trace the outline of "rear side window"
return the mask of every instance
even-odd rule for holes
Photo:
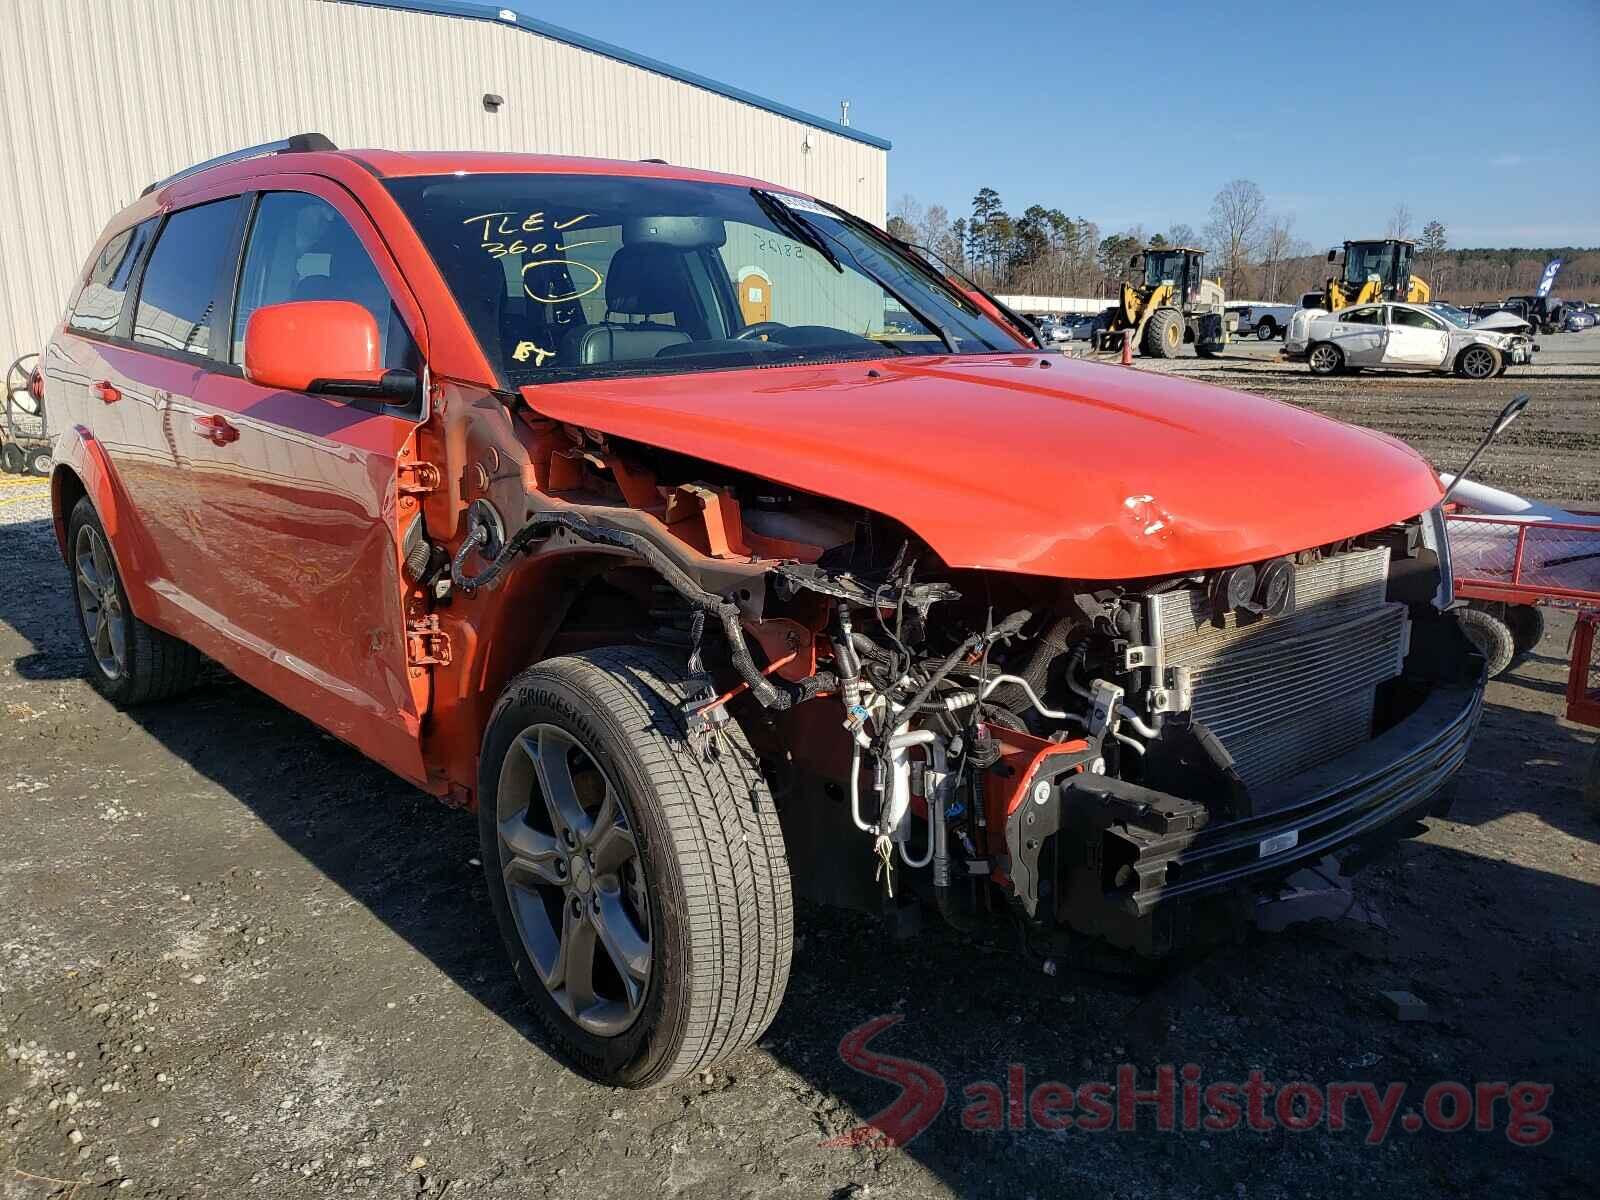
[[[158,223],[158,218],[151,219],[117,233],[108,241],[91,267],[89,279],[78,295],[68,320],[68,326],[76,331],[113,335],[119,327],[130,282]]]
[[[200,355],[209,354],[212,343],[212,328],[216,315],[219,279],[225,258],[231,247],[241,199],[235,197],[172,213],[157,240],[144,274],[133,329],[133,340],[165,349]]]
[[[374,263],[351,226],[332,206],[318,197],[303,193],[279,192],[262,195],[252,226],[245,255],[232,334],[232,362],[244,363],[244,338],[250,315],[263,306],[293,301],[338,300],[358,303],[374,316],[382,341],[384,367],[418,369],[417,350]]]
[[[1384,324],[1382,307],[1367,307],[1348,311],[1338,319],[1347,324],[1380,325]]]

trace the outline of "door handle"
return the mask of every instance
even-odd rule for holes
[[[195,433],[219,447],[237,441],[239,437],[239,431],[224,418],[218,415],[207,415],[194,418],[192,426]]]
[[[105,379],[97,382],[92,386],[93,394],[104,403],[109,405],[121,399],[122,394],[118,388]]]

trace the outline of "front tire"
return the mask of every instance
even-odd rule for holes
[[[92,686],[115,705],[125,707],[171,698],[190,688],[198,676],[201,660],[195,648],[144,623],[132,613],[110,546],[110,540],[89,498],[80,499],[69,517],[67,547],[77,618],[87,657],[87,676]]]
[[[688,740],[681,706],[686,694],[682,665],[657,650],[617,646],[548,660],[514,678],[500,698],[485,733],[479,776],[480,835],[491,900],[515,973],[560,1050],[587,1076],[614,1086],[646,1087],[675,1081],[727,1059],[755,1041],[773,1020],[787,984],[793,943],[791,880],[774,802],[743,732],[730,719],[703,746]]]
[[[1278,331],[1276,326],[1270,318],[1264,318],[1256,325],[1255,334],[1259,341],[1268,341],[1278,336]]]
[[[1143,341],[1143,352],[1148,357],[1169,358],[1176,357],[1184,343],[1184,323],[1180,314],[1174,309],[1161,308],[1151,316],[1146,326]]]
[[[1311,374],[1321,376],[1334,376],[1344,370],[1344,354],[1338,346],[1327,342],[1313,344],[1308,352],[1307,361]]]
[[[27,455],[27,469],[30,474],[40,477],[49,478],[53,465],[53,459],[51,453],[47,450],[39,450],[31,452]]]
[[[1482,380],[1492,378],[1498,374],[1504,357],[1493,347],[1481,345],[1471,345],[1462,350],[1456,361],[1455,372],[1460,377],[1473,380]]]

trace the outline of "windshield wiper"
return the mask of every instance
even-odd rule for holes
[[[844,273],[843,265],[816,230],[792,212],[770,193],[758,188],[751,188],[750,192],[766,216],[788,236],[809,246],[818,253],[840,274]]]
[[[909,313],[937,336],[949,354],[959,354],[954,337],[943,325],[913,305],[879,274],[868,268],[848,244],[822,231],[791,210],[775,196],[758,188],[751,188],[751,193],[765,214],[793,238],[813,247],[842,275],[844,269],[841,262],[824,241],[825,237],[838,242],[861,273],[876,283]]]

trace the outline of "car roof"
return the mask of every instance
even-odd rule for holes
[[[223,182],[266,179],[276,175],[306,174],[346,180],[353,174],[382,180],[447,175],[504,174],[556,174],[651,178],[752,187],[795,196],[805,195],[792,188],[755,178],[651,161],[520,153],[473,151],[399,151],[380,149],[288,150],[237,158],[185,171],[153,186],[117,220],[137,219],[163,208],[182,207],[193,194]]]
[[[342,150],[385,179],[461,173],[595,174],[691,180],[768,188],[781,191],[793,190],[750,177],[650,161],[507,152],[465,151],[397,151],[376,149]]]

